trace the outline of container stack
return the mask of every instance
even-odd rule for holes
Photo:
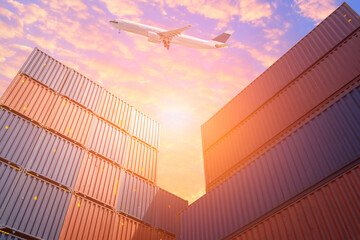
[[[0,100],[0,182],[2,187],[0,193],[0,221],[1,237],[15,236],[19,238],[52,239],[174,239],[175,229],[175,215],[187,206],[187,202],[156,186],[157,160],[160,137],[160,125],[150,118],[91,80],[35,48]]]
[[[202,127],[203,151],[207,193],[178,215],[179,227],[177,239],[336,239],[357,239],[360,235],[360,199],[358,195],[360,188],[360,22],[359,15],[344,3],[261,75],[206,122]]]

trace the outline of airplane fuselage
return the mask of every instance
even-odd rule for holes
[[[118,19],[110,22],[115,28],[129,32],[137,34],[142,35],[148,38],[148,41],[156,43],[161,43],[161,39],[158,33],[164,32],[168,31],[163,29],[162,29],[143,24],[134,22],[127,20]],[[179,34],[171,39],[171,43],[181,45],[192,48],[203,49],[211,49],[220,48],[216,46],[219,43],[211,40],[204,40],[182,34]]]

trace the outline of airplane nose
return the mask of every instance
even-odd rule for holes
[[[116,24],[118,23],[118,21],[112,20],[108,22]]]

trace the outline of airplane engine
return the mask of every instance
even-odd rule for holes
[[[148,41],[150,42],[157,43],[161,43],[161,39],[159,35],[157,33],[149,31],[148,34]]]

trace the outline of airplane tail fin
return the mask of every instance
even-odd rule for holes
[[[223,33],[216,37],[211,40],[214,41],[224,44],[225,44],[228,39],[229,39],[233,32],[234,31],[227,31]]]

